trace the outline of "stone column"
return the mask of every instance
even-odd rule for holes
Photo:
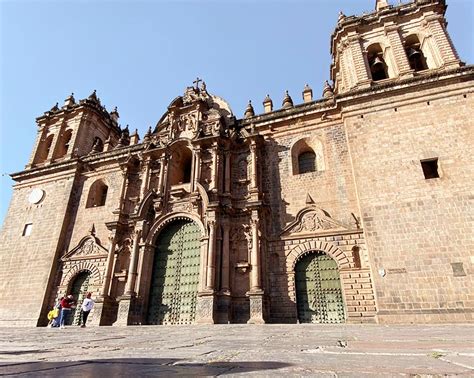
[[[216,224],[215,220],[210,220],[208,223],[209,229],[208,238],[204,237],[201,240],[201,262],[202,266],[201,273],[201,277],[203,281],[200,286],[202,290],[198,294],[196,309],[196,323],[201,324],[214,324],[215,295],[214,291],[215,261],[215,232]]]
[[[253,218],[251,221],[252,246],[251,257],[251,274],[250,291],[257,291],[261,290],[260,277],[260,248],[258,226],[259,228],[259,222],[258,218]]]
[[[141,229],[136,229],[134,233],[133,243],[128,275],[125,290],[125,294],[119,298],[119,306],[116,320],[113,326],[123,326],[131,324],[136,324],[137,322],[136,316],[134,316],[135,302],[136,293],[135,288],[137,273],[137,267],[139,251],[139,243],[141,236]]]
[[[200,181],[201,167],[201,150],[200,148],[196,148],[195,151],[195,170],[194,174],[195,188],[197,188],[197,183],[201,182]]]
[[[225,185],[224,190],[225,194],[230,194],[231,182],[231,152],[226,150],[225,155]]]
[[[150,163],[151,161],[149,157],[143,161],[144,166],[143,170],[141,186],[140,191],[140,198],[142,201],[147,191],[149,184]]]
[[[137,268],[139,252],[139,243],[141,236],[142,229],[135,229],[134,236],[131,256],[130,258],[130,262],[127,282],[125,288],[125,295],[130,295],[132,296],[136,294],[135,287],[136,280],[137,276]]]
[[[119,207],[115,210],[115,213],[119,213],[124,210],[125,198],[126,193],[128,184],[128,179],[127,181],[128,175],[128,166],[125,164],[121,166],[120,167],[122,171],[122,177],[123,179],[120,191],[119,203]]]
[[[215,254],[216,242],[216,222],[213,220],[208,221],[209,231],[208,255],[206,289],[212,292],[215,288],[215,262],[216,258]]]
[[[226,221],[222,224],[223,230],[222,255],[222,279],[221,288],[223,293],[230,292],[230,240],[229,236],[230,232],[230,224]]]
[[[230,226],[228,220],[225,220],[222,224],[223,231],[222,246],[222,261],[221,268],[222,266],[221,279],[221,288],[218,299],[220,304],[217,307],[217,322],[225,324],[230,322],[231,299],[230,282],[230,242],[229,244]]]
[[[254,324],[261,324],[265,323],[263,315],[264,313],[264,304],[263,291],[261,287],[261,278],[260,274],[261,260],[260,252],[259,229],[259,220],[257,211],[253,211],[251,222],[252,245],[251,258],[250,290],[248,294],[250,302],[250,318],[247,323]]]
[[[163,154],[160,158],[160,169],[158,187],[158,193],[163,193],[163,189],[164,175],[166,159],[164,152]]]
[[[212,152],[211,173],[211,184],[210,188],[212,191],[216,191],[218,186],[217,185],[218,168],[217,163],[218,163],[218,159],[217,154],[218,156],[218,150],[217,152],[218,147],[216,143],[212,148]]]
[[[394,62],[396,66],[396,70],[399,76],[404,77],[409,77],[413,76],[413,71],[410,66],[399,32],[399,26],[392,23],[384,26],[385,35],[386,35],[388,39],[393,52]]]
[[[113,269],[115,254],[115,249],[116,243],[115,236],[116,234],[114,230],[109,236],[109,246],[106,266],[106,270],[104,274],[104,278],[103,283],[101,290],[101,297],[108,297],[110,288],[111,278],[113,274]]]
[[[91,313],[90,320],[90,325],[106,325],[111,323],[110,320],[111,305],[113,301],[109,296],[110,285],[113,272],[113,268],[115,257],[115,251],[116,241],[115,239],[116,233],[114,229],[109,236],[109,246],[105,273],[104,271],[103,282],[99,296],[96,301],[94,308]]]
[[[250,146],[251,160],[251,171],[252,169],[251,176],[251,190],[256,190],[257,188],[257,146],[255,142],[256,141],[252,141]]]

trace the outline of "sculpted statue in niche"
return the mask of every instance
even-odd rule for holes
[[[246,225],[241,226],[236,226],[232,227],[230,234],[231,247],[232,255],[236,257],[237,262],[249,262],[249,255],[251,248],[252,241],[250,227]]]

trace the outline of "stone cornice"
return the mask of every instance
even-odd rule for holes
[[[69,170],[76,169],[81,166],[84,166],[107,162],[111,160],[115,161],[120,159],[127,158],[131,153],[135,154],[144,149],[146,145],[142,144],[137,144],[139,145],[128,146],[114,150],[87,155],[77,158],[69,159],[45,165],[10,174],[11,178],[15,181],[20,181],[37,177],[56,173]]]
[[[46,111],[43,115],[36,118],[36,121],[38,125],[49,120],[50,119],[55,117],[62,118],[71,113],[87,109],[93,111],[102,118],[109,127],[118,133],[120,132],[118,125],[111,117],[109,112],[99,103],[95,101],[88,99],[84,99],[66,108],[61,108],[56,111]]]
[[[367,88],[361,89],[357,89],[337,95],[333,99],[322,99],[316,100],[310,103],[301,104],[289,109],[282,109],[249,118],[238,120],[237,125],[241,127],[248,127],[252,125],[256,127],[271,122],[280,122],[308,115],[332,111],[337,109],[346,101],[365,98],[385,92],[412,88],[429,83],[433,83],[442,80],[456,79],[460,77],[465,77],[470,80],[474,80],[474,64],[449,70],[434,71],[410,78],[399,80],[388,81],[382,84],[377,84]]]

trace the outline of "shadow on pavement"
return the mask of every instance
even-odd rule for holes
[[[267,361],[241,362],[193,362],[188,360],[151,358],[131,358],[129,359],[113,359],[58,362],[45,362],[41,361],[0,363],[0,376],[12,375],[31,376],[61,376],[66,377],[70,376],[93,377],[100,376],[104,377],[117,376],[155,376],[160,374],[173,375],[204,376],[241,373],[261,371],[269,375],[271,370],[292,366],[286,363]]]

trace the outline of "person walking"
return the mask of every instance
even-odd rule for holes
[[[95,302],[91,298],[91,293],[89,292],[84,300],[82,304],[82,323],[81,328],[87,327],[86,326],[87,319],[88,317],[90,312],[94,306]]]
[[[75,302],[73,297],[72,295],[68,295],[61,300],[61,307],[60,324],[60,328],[63,329],[65,328],[65,324],[68,318],[71,313],[72,308]]]

